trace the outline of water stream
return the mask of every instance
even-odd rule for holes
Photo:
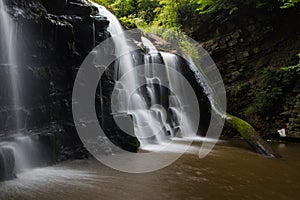
[[[141,199],[146,200],[159,199],[182,199],[193,200],[210,199],[251,200],[256,199],[271,200],[275,199],[280,200],[298,200],[300,193],[300,188],[299,184],[300,174],[299,170],[300,164],[299,157],[300,149],[299,145],[287,144],[274,144],[273,147],[286,158],[283,160],[271,159],[257,155],[246,149],[240,147],[246,144],[238,142],[234,144],[225,142],[216,146],[211,154],[207,158],[199,160],[196,151],[192,150],[186,154],[170,166],[161,170],[150,173],[137,175],[119,172],[105,166],[94,160],[72,161],[60,164],[56,166],[32,170],[20,174],[18,179],[0,183],[0,200],[57,200],[74,199],[87,200],[110,199],[122,200]],[[160,153],[161,160],[167,157],[171,152]],[[196,149],[200,143],[194,143]]]

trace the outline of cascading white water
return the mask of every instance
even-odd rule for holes
[[[191,131],[196,129],[197,124],[198,123],[193,120],[193,113],[191,112],[191,108],[188,108],[189,104],[186,100],[189,96],[185,87],[184,83],[180,81],[179,77],[175,76],[171,73],[171,70],[175,70],[180,73],[181,73],[180,65],[177,60],[179,59],[176,55],[168,53],[164,53],[162,52],[161,54],[165,63],[167,71],[168,79],[170,83],[170,87],[171,91],[177,91],[176,94],[178,96],[170,95],[169,98],[169,107],[171,111],[175,117],[177,122],[177,127],[180,128],[180,132],[181,136],[186,137],[193,137],[197,135]],[[180,98],[181,102],[179,100]]]
[[[10,137],[4,142],[0,142],[0,165],[4,165],[4,168],[0,168],[0,172],[5,180],[5,176],[11,176],[6,178],[10,179],[13,173],[18,173],[30,168],[40,166],[44,159],[41,155],[41,150],[37,139],[33,139],[34,136],[27,136],[20,134],[21,128],[25,126],[21,124],[21,117],[19,113],[21,109],[22,103],[20,99],[19,80],[20,77],[18,64],[19,64],[16,54],[17,47],[16,34],[15,29],[14,31],[15,24],[7,12],[6,7],[3,0],[0,0],[0,67],[4,67],[7,71],[9,75],[6,86],[8,90],[7,98],[8,98],[6,103],[9,105],[11,113],[10,113],[13,125],[12,130],[16,135]]]
[[[10,82],[8,83],[9,87],[9,91],[11,92],[11,104],[12,108],[14,117],[14,129],[18,130],[20,127],[20,117],[18,113],[18,110],[20,106],[20,97],[18,89],[18,72],[17,68],[18,64],[16,56],[15,36],[14,31],[14,24],[12,20],[8,14],[7,14],[5,5],[4,0],[0,0],[0,42],[1,50],[0,61],[0,65],[8,67]]]
[[[148,39],[142,37],[141,40],[147,51],[144,56],[144,69],[141,71],[135,69],[134,63],[130,52],[118,59],[115,69],[116,73],[116,84],[115,89],[116,95],[113,96],[112,103],[112,108],[113,112],[131,114],[134,120],[134,128],[135,134],[139,139],[141,143],[141,147],[145,149],[153,144],[163,144],[169,141],[169,139],[175,136],[188,137],[192,137],[196,136],[196,126],[198,122],[194,122],[189,115],[192,115],[191,109],[186,109],[188,102],[181,99],[188,97],[182,82],[171,72],[171,68],[180,72],[176,62],[176,56],[171,54],[164,53],[160,53]],[[121,25],[117,17],[110,12],[104,7],[92,2],[93,5],[98,8],[100,14],[106,16],[110,22],[108,29],[116,46],[116,51],[123,52],[130,48]],[[176,95],[181,93],[180,102],[176,96],[171,94],[162,86],[161,82],[168,82],[168,88],[177,91]],[[157,67],[156,64],[166,64],[167,67]],[[146,93],[141,91],[140,87],[146,88]],[[138,85],[145,82],[145,86]],[[145,100],[148,96],[150,100]],[[169,106],[167,108],[165,104]]]
[[[128,51],[128,53],[119,58],[115,70],[117,73],[115,77],[117,81],[116,83],[115,90],[117,90],[117,94],[116,99],[112,99],[113,105],[113,110],[118,113],[122,113],[131,114],[134,120],[134,130],[141,143],[142,147],[149,143],[149,138],[152,138],[152,141],[160,142],[163,138],[163,134],[161,134],[161,121],[156,117],[159,115],[161,119],[165,118],[163,112],[157,107],[149,107],[146,102],[144,95],[140,92],[138,88],[140,81],[138,75],[134,71],[134,63],[131,55]],[[92,2],[93,5],[98,8],[100,14],[106,16],[110,22],[108,29],[112,36],[112,38],[117,47],[115,51],[122,52],[126,52],[126,50],[130,48],[126,38],[123,33],[123,28],[116,16],[111,13],[104,7]]]
[[[191,57],[188,57],[189,65],[190,68],[194,73],[198,83],[200,84],[209,100],[212,107],[213,111],[223,118],[225,119],[227,117],[225,112],[216,101],[217,98],[215,92],[214,92],[212,87],[208,84],[207,78],[204,77],[204,76],[199,70]]]
[[[23,172],[25,170],[43,165],[45,159],[43,157],[41,153],[39,145],[34,139],[29,136],[20,136],[15,138],[13,139],[15,140],[8,142],[4,142],[0,143],[0,149],[8,149],[12,151],[14,155],[15,164],[14,165],[14,172],[17,173]]]

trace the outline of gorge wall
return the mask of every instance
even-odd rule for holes
[[[285,129],[288,137],[300,137],[300,117],[299,113],[300,107],[300,79],[299,66],[290,68],[285,67],[296,65],[300,62],[297,56],[300,51],[300,20],[299,6],[287,11],[274,6],[274,8],[266,7],[259,8],[249,6],[245,7],[241,6],[232,9],[213,12],[212,14],[200,15],[198,26],[192,36],[202,43],[204,48],[210,52],[220,71],[223,77],[227,92],[228,102],[228,112],[243,118],[250,122],[262,135],[268,138],[275,138],[279,136],[277,130]],[[232,135],[232,130],[225,135]]]

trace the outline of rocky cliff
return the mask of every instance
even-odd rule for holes
[[[199,26],[194,33],[193,37],[200,41],[206,49],[210,52],[220,71],[223,77],[227,92],[228,102],[228,112],[243,118],[250,122],[263,136],[275,138],[279,136],[277,130],[285,129],[287,137],[300,137],[299,109],[300,81],[299,65],[295,67],[287,67],[299,64],[299,59],[297,55],[300,51],[300,18],[299,7],[287,10],[281,9],[279,7],[263,7],[259,8],[250,6],[246,7],[241,6],[233,9],[227,9],[200,16],[200,20]]]
[[[1,83],[0,92],[0,134],[1,140],[7,140],[13,135],[21,132],[26,135],[40,135],[39,140],[45,143],[54,151],[54,160],[59,160],[73,158],[81,158],[87,155],[83,149],[74,125],[71,108],[73,84],[78,70],[81,64],[87,55],[95,46],[111,36],[107,30],[109,22],[104,16],[99,15],[97,9],[84,0],[56,0],[52,1],[44,0],[28,0],[24,1],[8,0],[5,3],[15,23],[15,28],[14,37],[17,43],[18,71],[19,89],[21,98],[22,106],[17,108],[17,112],[21,117],[19,130],[15,130],[13,124],[14,118],[11,103],[7,94],[8,88],[7,86],[8,66],[0,66],[0,79]],[[138,143],[134,138],[124,135],[122,131],[112,125],[104,127],[110,131],[110,139],[123,148],[130,151],[136,151]],[[111,88],[113,85],[113,70],[104,74],[103,88]],[[106,113],[106,119],[111,121],[110,113]]]

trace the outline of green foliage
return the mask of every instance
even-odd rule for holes
[[[162,26],[166,28],[180,29],[184,25],[188,24],[193,25],[192,22],[196,23],[200,11],[204,13],[207,9],[211,9],[216,7],[216,2],[219,2],[221,0],[156,0],[92,0],[97,3],[105,6],[112,10],[117,16],[127,23],[129,19],[137,25],[140,26],[149,25]],[[189,32],[193,30],[189,30],[185,32]]]
[[[300,74],[300,64],[297,64],[299,65],[285,67],[281,68],[282,72],[283,70],[287,76],[292,76],[296,74]]]
[[[113,10],[118,17],[121,17],[128,16],[134,13],[137,13],[137,0],[116,0],[111,6]]]
[[[180,25],[177,23],[178,15],[177,10],[178,12],[179,1],[177,0],[161,0],[160,3],[159,3],[161,7],[157,9],[158,14],[155,20],[155,24],[160,25],[158,26],[163,26],[167,28],[172,28],[177,27]]]
[[[117,17],[122,18],[126,21],[125,19],[129,19],[133,22],[135,21],[139,22],[143,21],[147,23],[149,23],[153,21],[156,16],[156,12],[155,11],[159,6],[159,0],[92,0],[95,2],[99,4],[107,7],[112,10]]]
[[[121,21],[122,25],[128,29],[136,28],[135,18],[132,16],[123,16],[125,17],[121,17],[119,20]]]
[[[258,112],[263,113],[261,114],[271,111],[271,110],[276,108],[276,104],[279,103],[279,99],[280,101],[282,94],[283,96],[283,87],[281,83],[280,85],[281,79],[281,78],[277,72],[271,69],[268,68],[263,71],[261,78],[263,79],[260,87],[258,90],[257,94],[254,101],[254,104]]]
[[[300,76],[300,63],[294,66],[284,67],[277,70],[268,68],[263,71],[261,78],[262,79],[256,96],[254,100],[254,106],[257,112],[263,114],[269,113],[273,110],[278,110],[278,106],[281,105],[284,100],[285,96],[284,97],[285,92],[293,87],[294,82],[298,80]]]
[[[147,23],[151,23],[155,18],[160,7],[159,2],[161,1],[157,0],[138,0],[138,13],[136,17],[141,19]]]
[[[188,35],[191,35],[197,27],[199,23],[199,14],[207,14],[221,10],[228,10],[230,14],[238,10],[242,7],[247,8],[265,8],[272,9],[275,7],[279,7],[281,2],[282,8],[288,8],[297,4],[300,0],[246,0],[242,1],[238,0],[92,0],[97,3],[105,6],[114,12],[115,15],[120,18],[126,27],[131,28],[136,26],[140,28],[147,26],[170,28],[173,30],[180,30],[184,32]]]
[[[198,9],[196,10],[200,12],[200,14],[206,14],[214,11],[217,10],[218,6],[219,5],[221,1],[219,0],[199,0],[198,3],[199,7],[197,8]]]
[[[100,5],[102,5],[106,7],[110,7],[109,6],[114,3],[114,0],[93,0],[94,2]]]
[[[283,8],[289,8],[294,6],[300,2],[300,0],[278,0],[282,3],[284,4],[280,7]]]
[[[215,11],[222,10],[230,10],[230,14],[242,7],[251,8],[249,7],[256,8],[265,8],[272,9],[274,6],[274,2],[273,2],[269,0],[246,0],[242,1],[238,0],[198,0],[198,10],[200,14],[207,14]]]

